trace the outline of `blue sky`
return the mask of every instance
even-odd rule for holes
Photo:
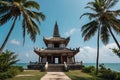
[[[76,61],[90,62],[95,62],[96,60],[96,36],[91,39],[90,41],[84,42],[82,37],[81,36],[81,26],[85,24],[89,21],[87,17],[83,17],[82,19],[79,19],[80,15],[81,15],[86,12],[88,12],[91,10],[84,9],[84,8],[89,1],[94,1],[92,0],[35,0],[40,4],[41,8],[41,12],[43,12],[46,16],[46,20],[39,25],[41,33],[41,34],[37,36],[36,42],[34,43],[30,40],[29,36],[26,36],[26,41],[24,47],[22,44],[23,39],[22,36],[22,31],[21,22],[19,21],[17,21],[15,28],[4,50],[6,50],[7,49],[17,53],[21,63],[22,62],[36,61],[38,60],[38,56],[33,52],[34,47],[38,47],[40,48],[44,47],[45,49],[45,45],[43,41],[43,36],[47,37],[51,37],[53,33],[53,29],[56,21],[57,21],[59,27],[60,33],[61,36],[64,37],[70,36],[71,39],[67,47],[69,48],[73,48],[80,47],[80,51],[76,56]],[[120,63],[120,59],[115,55],[113,54],[109,48],[116,47],[116,45],[113,40],[114,39],[110,38],[110,42],[107,46],[103,45],[100,41],[100,62],[109,62],[116,63],[114,62]],[[0,27],[0,45],[1,45],[5,38],[5,37],[7,34],[11,25],[12,21],[11,21],[4,25],[5,26]],[[113,8],[115,9],[120,8],[120,2]],[[120,42],[120,36],[116,35],[118,41]]]

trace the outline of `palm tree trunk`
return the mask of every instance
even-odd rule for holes
[[[99,38],[100,30],[100,26],[99,25],[98,30],[97,43],[97,52],[96,65],[96,76],[98,74],[98,70],[99,58]]]
[[[17,17],[15,17],[14,21],[11,28],[10,29],[10,30],[7,35],[0,49],[0,54],[1,54],[9,38],[14,28]]]
[[[120,46],[118,42],[113,33],[110,27],[108,27],[109,30],[113,38],[117,45],[120,51]]]

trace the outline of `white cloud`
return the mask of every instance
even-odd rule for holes
[[[30,51],[26,51],[18,54],[20,55],[18,56],[20,60],[20,62],[29,63],[30,61],[34,62],[38,61],[38,55],[34,52],[31,50]]]
[[[117,56],[113,53],[112,52],[110,48],[115,48],[116,46],[116,44],[114,43],[110,43],[112,44],[109,44],[105,46],[100,47],[99,61],[101,63],[120,63],[120,58],[117,57],[119,56]],[[76,56],[76,61],[82,61],[86,63],[90,63],[88,62],[95,63],[96,61],[96,52],[97,54],[96,48],[88,47],[90,46],[86,46],[82,48],[81,47],[80,51]]]
[[[76,32],[80,31],[80,29],[74,28],[73,28],[64,34],[67,36],[69,36],[75,33]]]
[[[9,42],[12,44],[16,45],[20,45],[20,41],[16,40],[17,39],[13,39]]]

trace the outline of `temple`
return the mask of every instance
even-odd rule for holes
[[[64,38],[60,36],[58,26],[56,21],[54,28],[53,36],[49,38],[44,37],[43,40],[47,48],[43,49],[41,49],[35,48],[34,51],[39,57],[39,63],[43,63],[48,62],[50,64],[63,64],[64,62],[69,63],[70,63],[74,64],[75,62],[75,55],[79,52],[79,48],[73,49],[71,49],[67,48],[67,46],[70,40],[70,37]]]
[[[75,57],[75,56],[79,51],[81,49],[77,48],[72,48],[74,49],[67,48],[67,46],[70,40],[70,37],[64,38],[60,36],[59,31],[58,25],[56,21],[54,28],[53,35],[53,36],[49,38],[45,37],[43,37],[43,40],[46,46],[46,48],[34,48],[34,52],[39,56],[38,62],[35,63],[31,62],[30,63],[28,66],[28,69],[36,69],[50,71],[64,71],[68,70],[69,67],[69,71],[71,69],[81,69],[82,65],[81,67],[81,64],[76,64]]]

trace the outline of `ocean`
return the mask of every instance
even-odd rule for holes
[[[120,63],[101,63],[99,64],[104,64],[106,68],[110,68],[110,69],[115,71],[120,72]],[[85,66],[96,66],[96,64],[94,63],[84,63]]]
[[[107,69],[108,68],[109,68],[115,71],[116,71],[120,72],[120,63],[103,63]],[[27,65],[30,63],[17,63],[15,65],[17,66],[21,66],[25,69],[27,69]],[[94,63],[85,63],[82,65],[89,66],[96,66],[96,64]]]

